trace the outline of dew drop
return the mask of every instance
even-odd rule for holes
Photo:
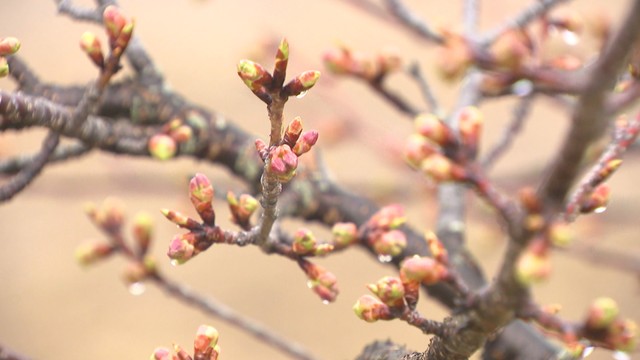
[[[590,346],[584,349],[582,353],[582,357],[583,359],[587,357],[592,354],[596,347]]]
[[[602,207],[597,207],[599,208],[594,209],[594,213],[598,214],[603,213],[607,210],[606,206],[600,206]]]
[[[561,36],[565,43],[571,46],[575,46],[576,45],[580,42],[580,38],[575,32],[568,30],[562,30],[561,32]]]
[[[322,300],[322,304],[327,305],[331,304],[330,303],[330,301],[326,300]]]
[[[532,93],[533,88],[533,84],[528,80],[521,80],[519,81],[518,81],[512,85],[512,91],[516,96],[523,97],[528,95]]]
[[[313,282],[310,280],[308,280],[307,283],[306,282],[308,288],[311,289],[313,288]]]
[[[300,99],[304,97],[307,93],[307,91],[302,91],[300,94],[296,95],[296,98]]]
[[[173,266],[178,266],[179,264],[178,260],[174,259],[170,261],[170,264]]]
[[[380,255],[379,254],[378,259],[381,263],[386,263],[391,262],[392,258],[392,256],[390,255]]]
[[[137,296],[141,295],[145,292],[146,288],[143,282],[135,282],[131,284],[130,284],[128,288],[129,293],[135,296]]]

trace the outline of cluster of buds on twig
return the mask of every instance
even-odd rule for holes
[[[380,82],[385,76],[393,72],[400,70],[402,66],[402,61],[399,55],[396,51],[386,50],[375,56],[369,56],[352,51],[348,48],[343,46],[338,49],[328,51],[324,54],[323,59],[326,66],[331,72],[341,75],[348,75],[356,77],[372,83]]]
[[[251,227],[250,218],[259,206],[258,200],[249,194],[242,194],[238,197],[231,191],[229,191],[226,198],[230,209],[232,222],[234,223],[244,230],[249,230]]]
[[[620,318],[618,306],[614,300],[606,297],[602,297],[595,300],[589,308],[583,326],[584,337],[594,342],[599,346],[623,352],[631,352],[637,349],[638,345],[638,331],[637,324],[631,320]]]
[[[214,327],[206,325],[201,325],[196,332],[196,337],[194,341],[194,348],[193,357],[187,353],[188,352],[178,345],[174,345],[174,351],[161,347],[155,349],[150,357],[150,360],[215,360],[219,359],[221,350],[218,344],[219,333]]]
[[[420,170],[431,179],[436,182],[451,181],[466,181],[468,176],[464,166],[467,159],[474,156],[477,150],[483,122],[483,116],[479,109],[473,106],[469,106],[460,110],[457,116],[457,121],[459,132],[459,138],[456,137],[452,129],[440,118],[434,114],[419,114],[414,121],[416,132],[407,141],[404,152],[405,158],[409,165]]]
[[[308,287],[318,295],[324,303],[329,303],[334,301],[339,293],[339,290],[337,286],[337,279],[335,275],[321,266],[310,262],[300,257],[298,264],[308,278]]]
[[[105,259],[118,252],[124,254],[130,261],[125,270],[123,278],[128,285],[140,284],[147,278],[156,274],[156,262],[148,253],[152,238],[153,222],[149,214],[141,213],[134,217],[132,231],[134,242],[133,246],[126,243],[122,231],[125,219],[123,207],[119,201],[112,198],[107,198],[100,208],[93,204],[86,205],[86,213],[95,225],[107,235],[109,242],[88,243],[79,247],[76,251],[76,259],[81,265],[86,266],[93,264]],[[138,291],[139,287],[133,287],[131,291]]]
[[[192,127],[184,123],[182,119],[178,118],[174,118],[164,125],[157,134],[150,137],[148,144],[148,151],[153,157],[159,160],[167,160],[172,159],[176,155],[179,145],[184,144],[188,144],[193,138],[193,131]]]
[[[448,269],[448,257],[447,252],[433,233],[428,233],[426,237],[434,258],[415,256],[406,258],[400,265],[400,277],[387,276],[380,279],[377,283],[366,286],[375,296],[367,295],[362,296],[356,303],[353,308],[358,317],[368,322],[373,322],[379,320],[389,320],[397,318],[409,319],[409,314],[414,312],[419,298],[419,292],[421,284],[430,285],[448,279],[450,273]]]
[[[16,53],[19,49],[21,44],[20,44],[19,40],[13,37],[7,37],[5,38],[0,38],[0,78],[5,77],[9,74],[9,66],[7,60],[5,56],[11,55]]]
[[[307,131],[303,133],[303,125],[300,117],[295,117],[288,125],[285,129],[282,140],[279,144],[269,147],[263,140],[258,139],[254,142],[259,155],[266,165],[265,171],[269,174],[275,176],[280,182],[285,183],[289,181],[295,176],[298,165],[298,158],[309,151],[316,144],[318,137],[318,132],[314,130]]]
[[[292,251],[296,254],[302,256],[324,256],[337,249],[343,249],[356,243],[360,240],[357,226],[353,223],[335,223],[332,228],[332,239],[328,242],[321,243],[317,241],[313,233],[309,230],[304,228],[300,229],[294,234],[292,246]]]
[[[238,63],[237,70],[239,76],[250,90],[265,103],[271,104],[274,97],[285,99],[292,96],[301,96],[315,85],[320,75],[320,71],[306,71],[300,74],[295,77],[284,86],[284,82],[289,55],[289,45],[286,39],[282,39],[278,47],[276,54],[273,74],[268,72],[261,64],[246,59],[242,60]]]
[[[359,228],[359,237],[368,243],[377,255],[381,261],[386,262],[391,261],[393,257],[401,255],[407,244],[406,235],[398,228],[406,222],[403,208],[398,205],[390,205],[380,209],[379,211],[372,215],[370,219]]]
[[[173,210],[163,209],[162,212],[165,217],[180,227],[190,231],[187,233],[177,235],[171,240],[167,256],[172,259],[172,264],[182,264],[187,261],[200,252],[205,250],[213,243],[210,241],[205,241],[207,238],[207,231],[222,231],[215,226],[216,216],[212,204],[214,197],[214,190],[209,180],[205,175],[198,173],[191,180],[189,186],[189,193],[191,202],[202,221],[199,221],[181,213]]]
[[[80,47],[97,67],[103,71],[108,67],[113,67],[109,71],[115,73],[119,68],[119,59],[128,45],[133,33],[134,23],[133,19],[127,19],[119,8],[113,5],[108,5],[103,12],[103,22],[108,39],[110,52],[108,57],[104,56],[101,43],[97,36],[93,33],[88,31],[82,34],[80,41]]]

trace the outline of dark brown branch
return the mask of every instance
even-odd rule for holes
[[[546,179],[539,190],[539,196],[555,210],[562,208],[567,194],[578,174],[581,162],[585,152],[591,143],[605,132],[608,122],[607,114],[605,109],[607,93],[612,90],[622,69],[625,65],[633,45],[637,40],[640,34],[640,1],[634,1],[622,25],[607,45],[602,54],[590,72],[587,85],[580,96],[572,117],[572,125]]]

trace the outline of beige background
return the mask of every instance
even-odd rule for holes
[[[197,325],[206,323],[219,328],[224,359],[281,359],[285,357],[231,327],[179,303],[151,287],[140,297],[129,295],[120,278],[125,262],[117,258],[84,270],[73,261],[74,249],[84,241],[101,238],[82,213],[82,204],[117,194],[127,205],[129,214],[147,210],[156,220],[156,243],[153,249],[167,275],[232,306],[291,339],[305,344],[323,359],[351,359],[371,340],[389,338],[415,349],[424,349],[428,340],[416,330],[397,321],[367,324],[352,315],[351,304],[366,291],[364,285],[392,272],[357,249],[317,261],[337,274],[342,291],[336,303],[326,307],[306,288],[304,277],[292,262],[248,248],[214,247],[183,267],[171,267],[163,253],[176,228],[161,218],[158,209],[167,207],[189,212],[185,181],[196,170],[210,175],[218,189],[242,189],[227,173],[208,164],[188,160],[160,163],[95,153],[78,160],[49,167],[26,192],[0,207],[0,343],[39,359],[146,359],[156,346],[169,346],[174,342],[190,348]],[[209,1],[121,0],[122,7],[136,18],[137,32],[174,89],[194,101],[228,116],[248,131],[265,136],[268,128],[264,107],[237,78],[234,65],[243,57],[263,60],[269,67],[273,41],[285,35],[291,44],[291,74],[309,69],[322,69],[321,56],[325,50],[342,43],[370,53],[391,45],[408,61],[418,61],[433,82],[442,104],[452,106],[458,85],[439,83],[433,74],[434,47],[403,30],[365,14],[339,0]],[[308,126],[321,129],[320,147],[337,181],[382,203],[399,202],[407,205],[409,221],[419,230],[433,227],[436,208],[431,187],[397,160],[397,151],[411,130],[410,122],[360,84],[350,79],[340,80],[325,72],[319,85],[302,100],[292,100],[287,108],[287,117],[301,115]],[[44,80],[65,83],[86,83],[96,74],[77,46],[77,38],[87,29],[99,30],[93,25],[76,23],[57,15],[53,1],[2,0],[0,7],[0,36],[17,36],[23,43],[20,53]],[[640,317],[638,276],[599,266],[559,253],[554,257],[555,273],[550,281],[535,288],[535,297],[544,303],[562,303],[564,316],[578,320],[594,297],[606,294],[617,299],[624,314],[638,321]],[[635,153],[612,181],[613,197],[609,212],[579,219],[577,226],[582,240],[640,256],[638,230],[640,158]],[[562,135],[567,121],[565,111],[542,99],[511,152],[491,174],[502,187],[512,192],[521,184],[534,184]],[[468,242],[490,275],[498,265],[504,240],[490,210],[470,196],[473,218]],[[458,1],[406,1],[437,26],[459,23],[461,9]],[[0,158],[37,150],[42,130],[0,135]],[[483,144],[492,144],[500,135],[500,129],[509,119],[513,101],[499,100],[483,104],[488,124]],[[485,1],[481,26],[486,30],[530,1]],[[616,19],[626,1],[602,1],[579,1],[576,8],[608,12]],[[390,84],[421,105],[414,82],[397,75]],[[421,300],[421,312],[437,320],[445,315],[437,304]],[[353,130],[341,139],[331,131],[345,126]],[[218,204],[219,219],[228,217],[223,204]],[[11,81],[1,80],[1,89],[13,89]],[[589,52],[578,48],[569,50],[583,55]]]

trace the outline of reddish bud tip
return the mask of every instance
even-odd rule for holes
[[[284,143],[292,147],[293,147],[300,136],[302,132],[303,128],[302,121],[299,116],[293,119],[286,128],[284,133],[283,140]]]
[[[516,278],[522,285],[529,286],[543,281],[547,279],[551,272],[551,264],[550,257],[547,251],[537,251],[531,247],[521,254],[516,264]]]
[[[446,276],[447,272],[446,268],[441,264],[435,261],[434,259],[426,257],[421,257],[416,255],[406,259],[400,264],[400,275],[403,282],[414,282],[423,283],[427,285],[435,284]]]
[[[153,228],[153,219],[149,214],[145,213],[139,213],[134,217],[133,224],[133,232],[134,238],[138,247],[139,253],[143,255],[148,251],[149,245],[151,241]]]
[[[420,167],[421,162],[425,159],[430,155],[439,151],[433,143],[423,136],[418,134],[412,134],[407,141],[405,145],[404,152],[404,156],[406,161],[412,168],[416,169]]]
[[[292,249],[296,254],[303,255],[307,255],[313,253],[316,247],[317,242],[315,237],[311,231],[303,228],[296,231],[293,240]]]
[[[414,123],[417,133],[432,141],[434,143],[441,146],[446,146],[454,141],[454,135],[448,126],[440,119],[435,115],[431,113],[427,114],[420,114],[415,118]]]
[[[391,230],[385,232],[380,236],[373,239],[373,248],[376,254],[386,256],[390,256],[394,257],[400,255],[405,248],[407,244],[406,236],[403,231],[397,230]]]
[[[198,173],[191,179],[189,186],[190,199],[194,207],[203,221],[207,224],[212,226],[215,225],[215,213],[212,207],[212,203],[214,196],[214,190],[208,178],[204,174]]]
[[[189,242],[190,238],[184,235],[177,235],[171,240],[167,254],[170,259],[175,260],[175,264],[182,264],[192,258],[195,254],[195,250],[193,245],[190,241]]]
[[[205,325],[200,325],[196,333],[196,337],[194,343],[194,356],[203,355],[210,351],[209,348],[213,349],[217,344],[219,336],[218,330],[211,326]]]
[[[0,39],[0,56],[3,56],[15,54],[19,49],[21,45],[20,41],[16,38],[12,37],[8,37]]]
[[[403,299],[405,294],[404,287],[401,280],[396,277],[387,276],[380,279],[377,283],[368,285],[367,288],[374,294],[384,303],[392,308],[401,307],[405,304]]]
[[[397,228],[406,222],[406,219],[404,215],[404,209],[399,205],[393,204],[395,205],[389,205],[382,208],[371,217],[367,223],[367,225],[375,229],[388,230]]]
[[[285,183],[291,180],[295,175],[298,163],[298,158],[297,156],[288,145],[284,144],[274,148],[269,152],[267,170],[270,174],[276,176],[279,181]]]
[[[114,252],[114,248],[111,244],[99,243],[91,243],[82,245],[76,249],[75,254],[76,259],[80,265],[85,266],[93,264],[102,259],[106,258]]]
[[[378,320],[389,320],[393,319],[390,308],[385,304],[372,296],[368,295],[362,295],[354,305],[353,309],[356,315],[361,319],[367,322],[374,322]]]
[[[337,248],[343,248],[350,245],[354,243],[358,240],[357,233],[357,226],[353,223],[335,223],[332,228],[333,242]]]
[[[433,258],[440,263],[444,265],[447,265],[449,261],[448,258],[448,253],[442,242],[439,240],[434,232],[429,231],[424,235]]]
[[[319,134],[316,130],[312,130],[306,132],[298,139],[293,148],[293,152],[298,156],[308,152],[313,146],[317,142]]]
[[[606,297],[602,297],[596,299],[591,305],[587,314],[586,325],[591,329],[605,329],[610,326],[619,315],[619,309],[617,303],[613,299]]]
[[[148,144],[148,150],[151,155],[155,158],[162,161],[170,159],[174,157],[177,151],[177,146],[176,142],[173,138],[168,135],[164,134],[156,134],[151,137]]]

